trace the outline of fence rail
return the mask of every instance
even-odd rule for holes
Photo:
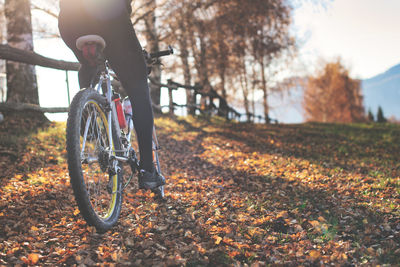
[[[226,99],[219,95],[211,86],[207,86],[207,90],[202,85],[186,85],[170,80],[165,84],[159,83],[150,78],[149,81],[156,86],[162,88],[167,88],[169,93],[169,104],[166,106],[161,106],[153,105],[154,109],[161,111],[163,108],[168,107],[170,113],[173,113],[177,107],[184,108],[190,108],[203,114],[209,115],[214,113],[225,117],[228,119],[235,119],[240,121],[243,116],[247,117],[251,121],[257,119],[261,122],[266,120],[263,116],[256,115],[251,113],[247,114],[242,114],[227,104]],[[5,44],[0,44],[0,59],[8,60],[55,69],[66,71],[66,78],[68,98],[68,103],[70,103],[70,99],[68,75],[68,71],[79,71],[80,64],[76,62],[70,62],[61,60],[57,60],[40,55],[34,52],[18,49]],[[208,100],[205,105],[195,103],[195,104],[188,103],[183,105],[176,104],[173,100],[173,91],[181,88],[190,91],[194,94],[194,99],[197,99],[198,95]],[[37,105],[28,104],[0,103],[0,110],[8,109],[19,110],[32,110],[53,113],[60,113],[67,112],[69,108],[44,108]],[[217,107],[214,102],[216,98],[219,102]]]
[[[18,111],[37,111],[47,113],[64,113],[68,112],[69,108],[57,107],[50,107],[44,108],[46,107],[40,107],[39,105],[23,103],[0,103],[0,111],[5,111],[9,110]]]
[[[9,60],[32,65],[36,65],[49,68],[61,70],[71,71],[75,71],[79,70],[80,64],[76,62],[70,62],[61,60],[57,60],[42,56],[34,52],[18,49],[5,44],[0,44],[0,59]]]

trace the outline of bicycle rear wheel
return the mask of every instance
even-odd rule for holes
[[[86,89],[79,92],[74,98],[69,111],[67,125],[67,143],[68,165],[71,182],[77,204],[82,215],[88,224],[96,227],[98,232],[104,232],[111,228],[117,221],[121,211],[122,200],[121,189],[121,174],[117,170],[119,165],[118,161],[112,159],[116,150],[120,150],[121,144],[113,126],[112,138],[109,138],[108,122],[106,113],[104,107],[107,100],[93,89]]]

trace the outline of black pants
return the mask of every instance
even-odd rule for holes
[[[152,144],[153,114],[147,79],[147,69],[141,47],[134,30],[127,10],[118,16],[107,20],[99,20],[91,17],[81,8],[72,6],[64,9],[62,7],[59,18],[59,29],[62,38],[67,45],[75,54],[82,66],[79,72],[79,83],[81,88],[88,87],[92,78],[96,71],[95,68],[91,67],[76,47],[76,39],[84,35],[93,34],[102,36],[106,42],[106,46],[104,53],[112,68],[116,73],[131,101],[133,109],[133,120],[139,143],[140,160],[141,168],[151,172],[153,167],[152,160]]]

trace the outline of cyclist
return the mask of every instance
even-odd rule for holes
[[[66,44],[74,53],[81,65],[78,75],[80,88],[87,88],[96,72],[96,67],[86,60],[76,45],[76,40],[80,37],[86,35],[99,35],[107,42],[104,51],[104,55],[117,75],[132,104],[134,116],[133,120],[138,139],[140,156],[139,189],[152,189],[165,184],[165,178],[157,172],[153,164],[152,147],[153,114],[147,79],[147,69],[142,49],[137,37],[130,19],[131,10],[131,0],[60,0],[59,29],[62,38]]]

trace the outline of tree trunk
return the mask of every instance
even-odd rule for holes
[[[240,78],[243,96],[244,106],[247,118],[247,122],[250,122],[251,120],[250,111],[249,98],[248,100],[249,93],[248,82],[247,77],[246,64],[244,56],[243,57],[242,73],[240,74]]]
[[[5,61],[0,59],[0,102],[5,102],[6,100],[6,92],[5,83],[6,85],[5,74],[6,71],[5,66]],[[5,21],[4,14],[3,10],[0,10],[0,44],[2,44],[5,42],[6,38],[6,34]]]
[[[156,0],[150,0],[147,7],[149,14],[144,18],[146,29],[145,33],[147,44],[147,48],[148,52],[152,52],[159,51],[159,37],[157,32],[155,11],[156,9]],[[150,84],[150,92],[153,104],[160,105],[161,103],[160,96],[161,98],[161,88],[154,84]],[[161,83],[161,65],[155,65],[152,69],[152,73],[151,75],[152,79],[158,83]]]
[[[185,85],[190,85],[192,80],[191,77],[190,68],[188,58],[188,51],[187,47],[183,47],[185,48],[181,48],[181,58],[183,66],[184,76],[184,81]],[[191,115],[195,115],[195,108],[193,107],[196,103],[193,92],[189,90],[186,90],[186,102],[188,106],[187,111],[187,113]]]
[[[221,83],[222,99],[221,97],[219,101],[218,114],[219,116],[224,117],[229,120],[228,115],[229,115],[228,106],[226,99],[227,99],[227,95],[225,87],[225,71],[220,71],[219,73],[220,75]]]
[[[197,21],[197,24],[196,24],[199,36],[198,35],[199,41],[198,39],[199,46],[198,57],[195,57],[196,63],[196,67],[199,77],[203,90],[202,88],[203,93],[208,93],[210,90],[210,85],[208,77],[208,72],[206,58],[206,43],[204,39],[205,27],[202,21]],[[207,96],[203,95],[201,95],[200,104],[201,108],[203,109],[207,109]],[[196,44],[192,39],[192,46],[194,50],[196,46]]]
[[[262,82],[263,97],[263,101],[264,113],[265,123],[269,124],[270,122],[269,112],[268,97],[267,80],[266,78],[265,67],[264,59],[262,58],[260,61],[261,68]]]
[[[204,93],[208,93],[210,90],[210,86],[207,75],[207,71],[206,69],[207,67],[205,61],[205,50],[204,45],[205,45],[203,41],[201,41],[201,64],[201,69],[203,78],[202,81],[203,89]],[[200,104],[202,107],[206,107],[207,110],[207,97],[204,95],[202,95],[200,100]]]
[[[220,62],[218,70],[219,76],[221,81],[220,82],[220,90],[222,94],[223,102],[221,99],[219,104],[218,115],[221,116],[226,117],[228,120],[228,113],[227,96],[226,87],[225,89],[226,83],[226,71],[225,64],[221,62],[223,60],[220,55],[219,60]],[[222,47],[220,44],[220,48]]]
[[[223,101],[221,98],[219,104],[218,115],[228,118],[227,94],[226,87],[226,71],[228,63],[227,64],[228,52],[228,48],[225,43],[225,35],[220,23],[217,20],[216,24],[217,32],[218,54],[217,59],[218,73],[220,81],[219,89],[222,95]]]
[[[5,0],[5,12],[7,32],[7,41],[10,46],[24,50],[33,51],[33,43],[31,17],[30,6],[30,0]],[[39,104],[39,99],[35,67],[30,65],[15,62],[7,61],[6,65],[7,83],[7,102]]]
[[[186,24],[184,11],[183,8],[181,12],[181,16],[179,19],[179,26],[182,30],[182,34],[179,38],[179,44],[181,52],[180,56],[182,63],[183,69],[184,81],[185,85],[190,85],[192,80],[189,62],[188,57],[189,59],[188,40],[188,34],[190,34],[187,30],[187,26]],[[196,101],[194,92],[190,91],[191,90],[186,90],[186,102],[188,106],[187,109],[187,113],[191,115],[195,115],[195,107]]]

